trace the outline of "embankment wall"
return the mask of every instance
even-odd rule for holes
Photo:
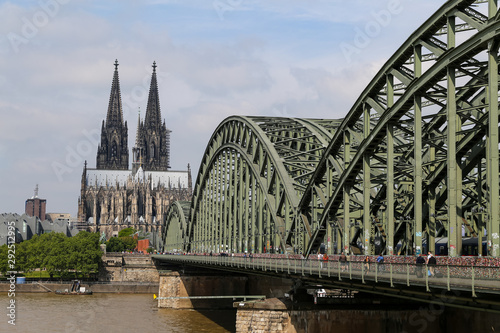
[[[149,284],[145,283],[94,283],[90,282],[90,283],[83,282],[81,286],[85,287],[96,293],[133,293],[142,294],[144,293],[149,294],[158,293],[159,285],[154,283]],[[34,283],[16,284],[15,289],[15,293],[37,293],[54,292],[57,290],[71,289],[71,282],[64,283],[47,283],[41,282],[39,283]],[[8,293],[11,288],[9,283],[0,283],[0,293]]]

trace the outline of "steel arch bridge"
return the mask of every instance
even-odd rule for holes
[[[447,2],[406,40],[375,76],[343,119],[335,120],[232,116],[223,121],[211,137],[201,163],[188,215],[165,221],[169,227],[163,237],[165,251],[177,249],[182,242],[182,251],[201,252],[275,252],[311,254],[325,247],[329,253],[344,251],[362,253],[411,254],[426,249],[434,251],[436,237],[447,237],[447,251],[450,256],[461,255],[463,235],[477,237],[479,254],[500,257],[499,172],[499,107],[498,64],[500,33],[500,14],[496,0],[452,0]],[[487,243],[487,253],[482,253],[483,234]],[[174,205],[169,210],[180,209]]]

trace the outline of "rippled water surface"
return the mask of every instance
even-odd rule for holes
[[[86,332],[139,332],[143,333],[152,332],[176,332],[180,333],[201,332],[213,333],[218,332],[235,332],[235,311],[228,310],[199,312],[190,310],[157,309],[157,304],[152,295],[116,294],[96,294],[88,296],[76,296],[30,293],[16,294],[15,298],[11,298],[5,293],[0,293],[0,332],[69,332],[73,333]],[[11,299],[15,299],[15,313],[16,317],[15,326],[8,324],[9,303]]]

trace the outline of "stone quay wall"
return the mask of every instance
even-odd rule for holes
[[[85,287],[95,293],[126,293],[149,294],[153,294],[157,293],[159,287],[157,283],[119,283],[121,282],[113,283],[92,283],[82,282],[81,286]],[[16,293],[41,293],[54,292],[57,290],[63,290],[68,289],[69,291],[73,283],[69,282],[56,283],[36,282],[28,282],[30,283],[16,284]],[[0,293],[7,293],[9,290],[10,284],[6,283],[0,283]]]
[[[159,283],[159,274],[157,269],[152,260],[150,255],[121,253],[107,253],[102,257],[103,264],[99,272],[99,281],[116,282],[140,282]]]

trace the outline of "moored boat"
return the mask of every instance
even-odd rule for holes
[[[89,289],[84,288],[86,287],[81,286],[81,284],[79,280],[73,280],[72,285],[70,289],[61,290],[57,290],[56,289],[55,294],[62,295],[92,295],[92,291]]]

